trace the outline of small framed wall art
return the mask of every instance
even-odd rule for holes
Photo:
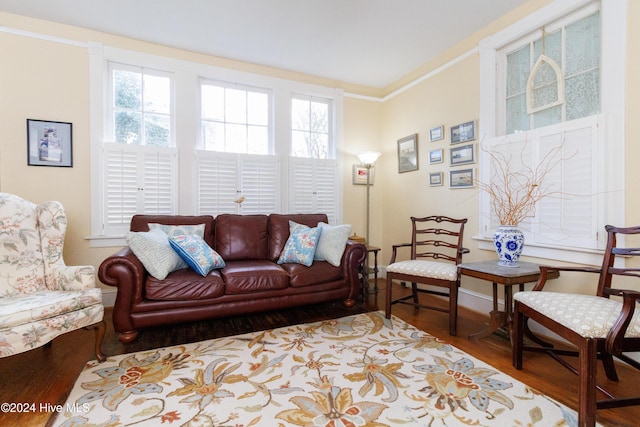
[[[475,140],[476,138],[476,129],[475,121],[471,121],[451,127],[451,144],[455,144]]]
[[[352,180],[354,185],[367,185],[367,175],[370,174],[369,182],[370,186],[374,184],[375,172],[375,167],[368,169],[364,166],[360,165],[353,165],[353,176]]]
[[[475,153],[474,144],[467,145],[455,147],[450,149],[450,165],[454,166],[473,163],[475,162]]]
[[[418,170],[418,156],[417,133],[409,136],[402,138],[397,141],[398,147],[398,171],[401,173]]]
[[[474,185],[474,170],[471,168],[467,169],[451,170],[449,173],[449,188],[472,188]]]
[[[33,166],[73,167],[72,148],[72,123],[62,122],[27,119],[27,153],[28,165]]]
[[[444,126],[440,125],[429,130],[430,141],[432,142],[436,141],[441,140],[444,138]]]
[[[436,172],[434,173],[430,173],[429,176],[429,185],[433,187],[438,186],[442,186],[443,184],[443,172]]]
[[[437,150],[433,150],[429,151],[429,163],[432,164],[442,163],[443,161],[443,149],[435,149]]]

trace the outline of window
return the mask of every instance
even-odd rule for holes
[[[171,87],[172,83],[170,74],[117,64],[111,64],[112,92],[112,104],[113,142],[123,144],[168,147],[172,145],[171,123],[172,119],[171,113],[172,105],[171,99],[172,93]]]
[[[335,200],[340,196],[337,190],[338,178],[337,174],[338,164],[335,158],[335,154],[332,128],[333,124],[331,100],[314,98],[296,94],[291,98],[291,159],[289,159],[290,195],[290,212],[315,213],[320,212],[327,213],[330,222],[335,222],[337,215]]]
[[[334,222],[341,222],[341,169],[335,155],[339,147],[342,123],[342,90],[317,86],[132,51],[90,43],[90,86],[92,194],[91,246],[121,246],[132,215],[140,213],[186,215],[231,213],[250,214],[259,213],[324,212]],[[294,133],[304,147],[300,157],[293,157]],[[298,177],[313,180],[312,184],[299,187]],[[293,121],[294,98],[298,109],[295,114],[303,121]]]
[[[273,152],[270,142],[271,127],[270,99],[269,90],[252,88],[242,88],[237,85],[226,87],[223,83],[207,81],[201,81],[202,149],[210,151],[256,154],[268,154]]]
[[[525,254],[545,258],[599,264],[604,241],[603,230],[606,223],[622,224],[624,208],[624,179],[614,159],[623,147],[624,99],[624,66],[617,57],[624,57],[624,36],[625,8],[619,2],[604,0],[600,2],[573,0],[564,5],[551,4],[530,15],[522,21],[483,41],[480,46],[481,78],[480,132],[482,136],[479,177],[485,183],[496,177],[487,150],[494,150],[512,160],[513,169],[533,167],[544,161],[548,153],[554,153],[554,162],[546,181],[555,193],[538,203],[534,218],[519,224],[525,233]],[[486,193],[480,192],[480,239],[482,248],[491,249],[491,244],[483,244],[482,239],[488,241],[498,224]]]
[[[331,132],[331,128],[330,101],[305,98],[297,95],[293,97],[291,105],[292,117],[292,137],[291,152],[293,157],[299,157],[321,159],[333,158],[332,146],[330,138]]]
[[[587,8],[585,17],[573,16],[573,20],[566,24],[554,24],[560,27],[552,32],[546,27],[540,31],[541,36],[514,50],[506,47],[506,52],[505,110],[506,135],[598,114],[600,107],[600,89],[599,85],[600,69],[600,13]]]
[[[201,110],[201,150],[196,151],[197,195],[197,213],[265,214],[280,211],[279,193],[280,177],[280,163],[271,143],[272,126],[271,111],[271,98],[269,89],[249,87],[202,79],[200,86]]]
[[[103,191],[105,212],[104,227],[106,233],[121,233],[127,230],[132,216],[136,213],[163,214],[171,214],[175,212],[176,178],[176,150],[174,146],[173,125],[172,79],[171,74],[157,71],[111,63],[109,67],[110,89],[108,131],[107,140],[104,144],[103,168],[104,172],[104,187]]]

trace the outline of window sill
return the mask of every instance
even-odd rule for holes
[[[536,244],[527,244],[525,240],[525,244],[522,255],[536,258],[580,264],[596,266],[601,266],[604,252],[600,250],[591,250],[575,248],[562,248]],[[495,252],[495,248],[492,240],[481,236],[473,236],[472,239],[478,242],[478,249],[491,251]]]
[[[103,235],[92,235],[90,236],[84,236],[85,240],[89,240],[91,249],[92,248],[121,247],[127,246],[127,244],[124,235],[115,235],[111,236]]]

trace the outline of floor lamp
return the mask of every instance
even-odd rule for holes
[[[357,156],[363,165],[367,170],[366,191],[366,227],[365,244],[370,246],[370,238],[369,234],[370,228],[370,187],[371,183],[370,179],[371,175],[371,169],[375,166],[375,162],[381,154],[380,152],[371,151],[367,151],[360,154]]]

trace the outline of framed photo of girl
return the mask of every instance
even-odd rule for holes
[[[72,123],[64,122],[27,119],[27,157],[29,166],[43,166],[66,167],[72,167],[73,163],[72,152]]]

